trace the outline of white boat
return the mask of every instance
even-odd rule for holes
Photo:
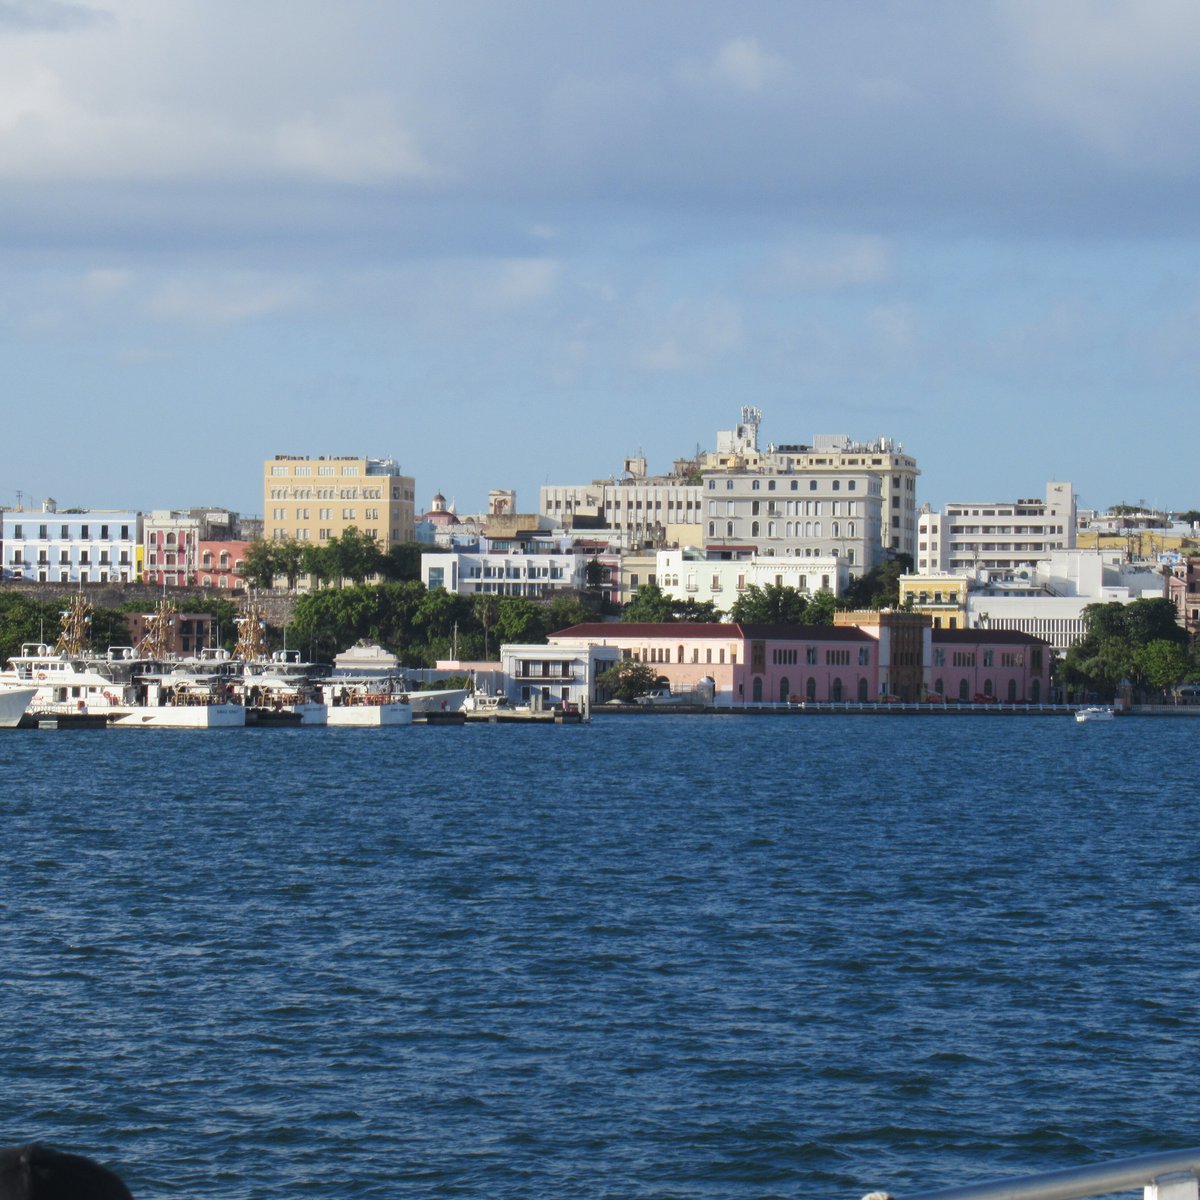
[[[1082,723],[1097,721],[1106,721],[1114,719],[1115,713],[1112,708],[1101,706],[1091,706],[1075,711],[1075,722]]]
[[[278,651],[266,659],[242,662],[239,692],[246,711],[246,723],[261,725],[279,724],[326,725],[328,717],[328,706],[312,676],[315,667],[301,661],[298,652]]]
[[[337,688],[351,684],[365,686],[373,694],[394,695],[408,709],[409,718],[400,722],[407,724],[415,714],[423,717],[434,714],[459,712],[472,692],[470,688],[430,690],[413,690],[396,656],[375,643],[360,641],[351,648],[336,655],[332,674],[327,682]],[[336,723],[353,723],[350,714],[343,714]]]
[[[408,725],[412,723],[412,709],[407,696],[396,687],[397,680],[385,677],[359,677],[343,674],[331,678],[322,685],[321,691],[327,714],[327,724],[336,727],[361,727],[372,728]]]
[[[36,694],[37,688],[11,685],[0,685],[0,728],[14,728],[18,725],[28,706]]]
[[[104,655],[70,655],[40,643],[29,643],[10,659],[10,669],[0,681],[36,689],[27,711],[35,718],[65,722],[104,723],[129,727],[190,728],[230,727],[245,724],[242,706],[228,702],[227,680],[217,674],[195,671],[185,664],[171,664],[137,657],[132,647],[113,647]]]

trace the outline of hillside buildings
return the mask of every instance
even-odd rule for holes
[[[758,447],[761,410],[745,406],[734,429],[717,432],[717,450],[676,462],[670,476],[648,476],[644,457],[626,458],[623,477],[579,485],[542,487],[538,511],[568,528],[602,528],[622,532],[632,543],[655,548],[752,546],[757,554],[768,557],[843,558],[851,575],[863,575],[891,553],[915,553],[917,461],[888,439],[862,444],[842,435],[821,435],[809,444]]]
[[[415,540],[415,482],[411,476],[403,475],[394,459],[347,456],[297,456],[281,454],[265,461],[263,469],[264,537],[268,540],[292,540],[322,544],[341,535],[351,526],[376,539],[381,549]]]

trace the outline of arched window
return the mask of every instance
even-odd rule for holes
[[[782,704],[787,702],[790,694],[790,687],[788,677],[784,677],[780,680],[779,689],[779,700]]]
[[[1040,679],[1035,678],[1032,682],[1031,687],[1031,702],[1037,704],[1041,702],[1041,684]]]
[[[773,538],[777,536],[777,523],[769,520],[768,525],[767,537]]]
[[[759,521],[753,521],[751,528],[751,536],[756,538],[759,534]]]
[[[1010,679],[1008,683],[1007,694],[1007,702],[1011,704],[1016,702],[1017,696],[1017,685],[1015,679]]]
[[[677,650],[677,663],[684,663],[684,653],[685,653],[683,645],[678,645]]]
[[[868,698],[868,684],[866,678],[860,678],[858,682],[858,702],[865,703]]]
[[[944,696],[944,680],[940,677],[935,684],[935,693],[940,696]]]
[[[761,676],[755,676],[753,681],[752,692],[752,698],[755,703],[761,703],[763,696],[763,681]]]
[[[811,677],[807,680],[805,691],[806,700],[810,702],[815,701],[816,697],[816,682],[815,678]]]
[[[832,534],[831,536],[835,539],[839,538],[839,522],[835,521],[832,524]]]
[[[969,698],[969,691],[967,679],[960,680],[959,691],[959,702],[966,702]]]
[[[727,522],[727,536],[733,537],[734,526],[732,521]]]
[[[841,702],[843,698],[843,687],[841,677],[834,679],[831,690],[831,698],[834,703]]]
[[[708,532],[710,536],[715,536],[715,522],[711,521],[708,524]]]
[[[993,684],[991,678],[985,680],[984,685],[984,695],[989,697],[993,695]]]

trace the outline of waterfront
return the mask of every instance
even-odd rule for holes
[[[1199,890],[1191,857],[1191,722],[946,718],[929,722],[657,716],[557,728],[20,733],[2,737],[4,1028],[0,1113],[7,1142],[37,1137],[113,1162],[138,1196],[487,1197],[858,1196],[876,1184],[899,1190],[1193,1144]]]

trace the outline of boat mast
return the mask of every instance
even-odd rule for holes
[[[61,613],[61,631],[55,645],[55,653],[71,657],[80,657],[87,652],[89,645],[89,626],[91,622],[92,605],[80,594],[76,594],[67,609]]]

